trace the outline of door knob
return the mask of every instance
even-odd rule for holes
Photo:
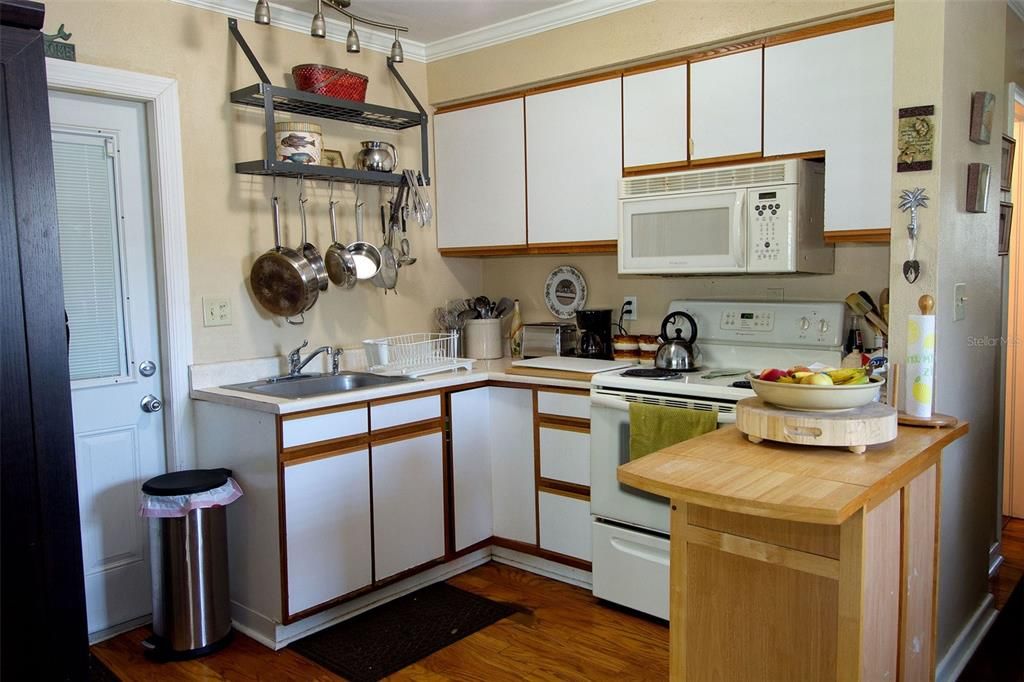
[[[140,405],[142,410],[147,413],[154,413],[160,411],[162,407],[162,401],[154,395],[150,394],[141,399]]]
[[[156,371],[156,364],[150,360],[146,360],[139,365],[139,373],[144,377],[150,377],[154,375]]]

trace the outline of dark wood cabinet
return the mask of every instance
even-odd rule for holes
[[[0,419],[0,533],[3,560],[0,575],[0,676],[4,679],[80,680],[88,677],[88,645],[70,391],[61,279],[42,27],[44,5],[26,0],[0,0],[0,244]]]

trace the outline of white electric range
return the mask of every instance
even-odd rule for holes
[[[640,378],[627,375],[628,369],[593,375],[591,393],[591,488],[593,589],[595,596],[663,618],[668,618],[669,500],[618,483],[616,467],[629,461],[629,404],[635,402],[698,410],[717,410],[719,425],[735,423],[735,403],[754,394],[750,387],[735,386],[750,371],[818,362],[839,367],[847,328],[846,305],[841,302],[755,302],[703,300],[673,300],[666,313],[685,311],[695,319],[703,369],[671,378]],[[689,336],[688,322],[677,318],[685,339]]]

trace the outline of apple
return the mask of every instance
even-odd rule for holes
[[[835,384],[829,375],[821,373],[814,373],[801,380],[801,383],[804,383],[814,385],[830,386]]]
[[[759,379],[770,382],[777,382],[782,377],[787,375],[786,370],[776,369],[765,369],[759,374]]]

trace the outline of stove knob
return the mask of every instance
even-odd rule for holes
[[[830,326],[827,320],[822,319],[819,325],[819,329],[821,334],[825,334],[829,332]]]
[[[799,321],[801,331],[807,331],[810,326],[810,320],[806,317],[802,317]]]

